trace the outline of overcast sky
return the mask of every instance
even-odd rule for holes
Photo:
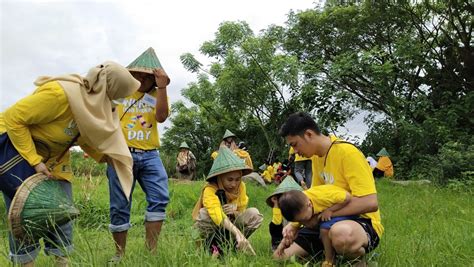
[[[203,42],[212,39],[220,23],[224,21],[246,21],[256,34],[271,24],[283,25],[290,10],[303,10],[315,7],[319,0],[238,0],[225,0],[217,1],[205,0],[193,1],[189,0],[153,1],[101,1],[97,0],[79,1],[45,1],[1,0],[0,11],[1,30],[0,55],[1,67],[0,75],[1,111],[34,90],[33,82],[39,75],[55,75],[69,73],[85,74],[90,67],[107,60],[113,60],[126,66],[150,46],[154,48],[164,68],[172,80],[168,92],[171,102],[181,99],[180,90],[196,79],[195,75],[186,71],[180,62],[179,57],[182,53],[191,52],[201,61],[206,62],[206,58],[199,54],[198,49]]]

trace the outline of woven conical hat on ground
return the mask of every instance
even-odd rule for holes
[[[287,176],[280,184],[275,190],[266,200],[267,206],[268,204],[271,208],[273,206],[273,202],[271,201],[271,197],[275,195],[276,195],[293,190],[303,191],[303,188],[296,182],[292,176]]]
[[[377,154],[378,157],[385,156],[389,157],[390,156],[388,152],[385,148],[382,148]]]
[[[126,67],[130,71],[143,72],[154,75],[153,74],[153,69],[159,68],[163,69],[163,68],[157,56],[156,55],[154,50],[150,47],[131,63]]]
[[[218,155],[214,161],[210,171],[208,175],[207,180],[208,180],[221,174],[227,173],[233,171],[242,170],[242,177],[249,174],[253,171],[246,165],[244,160],[236,156],[229,148],[225,147],[221,147],[219,150]]]
[[[49,231],[54,231],[54,225],[63,225],[79,215],[79,211],[65,193],[58,180],[48,178],[43,174],[35,174],[26,179],[18,189],[12,201],[8,215],[9,224],[14,237],[19,240],[29,240],[42,236]]]

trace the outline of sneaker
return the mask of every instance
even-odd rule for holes
[[[216,245],[212,245],[211,248],[212,259],[213,258],[218,258],[221,254],[219,249]]]

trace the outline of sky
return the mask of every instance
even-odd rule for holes
[[[126,66],[149,47],[153,47],[162,65],[172,80],[168,88],[168,95],[171,102],[183,99],[181,91],[187,84],[196,80],[196,75],[185,70],[179,59],[180,55],[190,52],[201,62],[209,62],[207,58],[199,53],[199,48],[203,42],[213,39],[220,23],[227,21],[246,21],[252,29],[256,33],[272,24],[283,25],[290,10],[298,11],[313,8],[321,2],[317,0],[256,0],[186,1],[182,0],[162,1],[133,0],[135,1],[86,0],[80,1],[0,0],[0,26],[1,30],[0,55],[0,93],[1,101],[0,112],[34,90],[33,81],[39,76],[44,75],[48,76],[71,73],[86,74],[89,68],[107,60],[115,61]],[[351,122],[358,132],[365,130],[358,129],[359,122]],[[165,126],[170,126],[168,122],[159,127],[162,132]]]

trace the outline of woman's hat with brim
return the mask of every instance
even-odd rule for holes
[[[72,201],[65,193],[58,180],[52,179],[41,173],[33,175],[26,179],[18,189],[12,201],[8,215],[9,226],[15,238],[27,242],[33,240],[46,234],[46,233],[55,231],[55,225],[63,225],[79,215],[79,211],[74,205]]]
[[[236,138],[236,135],[229,130],[227,128],[222,139],[224,140],[225,139],[229,137],[233,137]]]
[[[287,192],[294,190],[303,191],[303,188],[296,182],[292,176],[287,176],[279,185],[275,190],[266,200],[267,205],[268,205],[273,208],[273,203],[271,199],[273,196]]]
[[[184,148],[189,149],[189,147],[186,142],[183,142],[181,143],[179,148]]]
[[[234,171],[238,171],[238,170],[242,171],[242,176],[252,173],[252,169],[246,165],[244,160],[236,156],[229,148],[225,147],[221,147],[219,150],[218,155],[214,161],[206,180],[208,181],[212,178],[217,177],[218,175]]]
[[[377,154],[378,157],[382,156],[386,156],[388,157],[390,156],[388,152],[385,148],[382,148]]]

